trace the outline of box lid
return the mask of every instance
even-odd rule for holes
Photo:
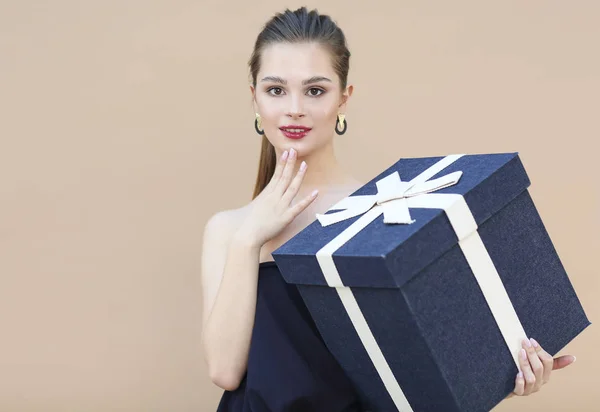
[[[344,286],[363,287],[398,288],[458,243],[458,238],[445,212],[441,209],[411,208],[410,214],[414,222],[410,224],[392,224],[384,223],[382,214],[377,217],[332,254],[333,260]],[[470,209],[476,224],[480,226],[526,189],[531,184],[517,153],[463,155],[428,180],[432,180],[455,172],[463,172],[457,184],[439,190],[434,193],[461,194]],[[361,217],[357,216],[325,227],[317,219],[271,254],[287,283],[328,286],[315,254]],[[443,159],[443,156],[401,159],[349,196],[372,195],[378,194],[376,182],[397,171],[402,181],[409,181]],[[337,212],[331,209],[327,214]]]

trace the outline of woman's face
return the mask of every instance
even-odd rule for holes
[[[298,156],[305,156],[317,149],[331,143],[338,114],[344,114],[346,102],[352,91],[352,85],[342,92],[340,81],[332,65],[332,58],[328,51],[317,43],[290,44],[286,43],[276,43],[264,49],[261,56],[261,67],[256,80],[256,88],[251,87],[254,97],[255,110],[261,117],[263,130],[271,143],[280,152],[292,148],[298,152]]]

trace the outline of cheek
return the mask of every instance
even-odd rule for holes
[[[314,120],[319,122],[328,123],[335,122],[338,112],[338,101],[332,96],[332,92],[327,98],[316,100],[311,104],[307,105],[307,108],[310,107],[310,113]]]
[[[257,106],[260,114],[264,122],[270,123],[279,119],[281,115],[282,111],[282,105],[275,100],[277,99],[261,98],[256,98]]]
[[[329,104],[325,106],[320,108],[314,112],[314,116],[315,121],[325,125],[330,125],[336,122],[338,112],[337,110],[337,106]]]

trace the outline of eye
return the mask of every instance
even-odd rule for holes
[[[324,90],[323,90],[319,88],[312,88],[308,90],[310,96],[316,97],[324,93]]]
[[[283,90],[279,87],[273,87],[269,89],[268,88],[267,92],[272,95],[278,96],[282,94],[283,92]]]

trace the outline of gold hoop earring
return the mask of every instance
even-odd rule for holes
[[[264,130],[261,130],[262,126],[262,123],[260,115],[257,113],[255,113],[255,122],[254,127],[255,125],[255,131],[260,135],[264,135]]]
[[[347,130],[347,122],[345,119],[345,115],[343,114],[338,114],[338,117],[336,122],[335,131],[338,135],[343,135]],[[343,129],[341,130],[338,129],[338,125],[343,125]]]

